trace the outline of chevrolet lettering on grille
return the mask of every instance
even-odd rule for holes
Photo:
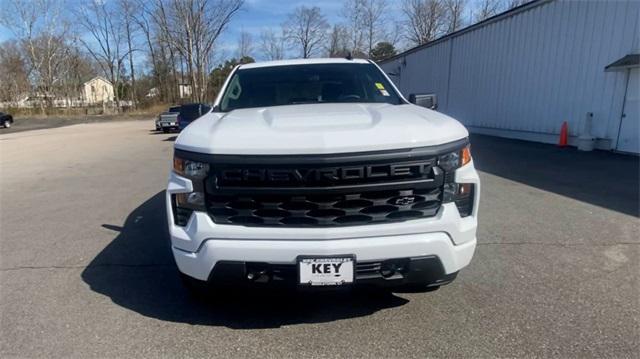
[[[334,184],[342,182],[374,182],[378,180],[401,179],[421,178],[430,174],[432,170],[432,162],[416,162],[412,163],[374,165],[364,165],[337,167],[315,168],[227,168],[217,170],[216,175],[219,185],[239,185],[253,183],[267,183],[290,185]]]

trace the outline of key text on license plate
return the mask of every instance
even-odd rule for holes
[[[322,286],[332,286],[348,284],[354,282],[354,260],[353,256],[338,256],[334,257],[300,257],[298,263],[298,272],[299,282],[301,285]]]

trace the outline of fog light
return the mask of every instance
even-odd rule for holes
[[[473,208],[473,197],[475,188],[474,184],[468,183],[458,184],[458,192],[455,197],[455,203],[458,209],[459,213],[461,217],[466,217],[472,214]]]
[[[193,211],[199,211],[203,212],[206,211],[204,195],[202,192],[192,192],[190,193],[180,193],[172,195],[172,204],[175,224],[183,226],[186,225]]]
[[[469,183],[463,183],[458,185],[457,197],[459,198],[461,197],[465,197],[470,195],[473,188],[473,184]]]
[[[473,208],[473,195],[475,187],[473,183],[447,183],[444,185],[443,198],[443,203],[455,202],[461,217],[465,217],[471,215]]]

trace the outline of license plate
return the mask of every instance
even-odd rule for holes
[[[173,123],[162,123],[162,125],[161,123],[162,127],[167,127],[176,125]]]
[[[298,276],[300,285],[315,286],[338,286],[353,283],[354,279],[354,263],[355,261],[353,256],[345,255],[347,256],[321,257],[298,257]]]

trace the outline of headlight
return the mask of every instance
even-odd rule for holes
[[[178,157],[174,157],[173,164],[174,171],[179,174],[186,177],[193,178],[203,178],[207,176],[210,167],[209,164],[190,160],[186,160]]]
[[[451,171],[456,169],[465,165],[471,161],[470,147],[471,146],[467,145],[459,150],[440,156],[438,162],[439,166],[445,171]]]
[[[193,211],[206,211],[205,195],[204,191],[205,181],[211,166],[207,163],[184,159],[174,156],[173,163],[173,168],[174,172],[191,180],[193,187],[193,192],[172,194],[172,201],[174,216],[174,222],[178,225],[185,226]]]
[[[448,183],[444,184],[443,201],[445,203],[455,202],[461,217],[466,217],[472,214],[473,209],[474,199],[475,185],[471,183],[457,183]]]

